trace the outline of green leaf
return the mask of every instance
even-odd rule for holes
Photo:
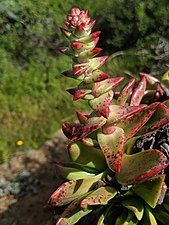
[[[115,205],[116,203],[115,201],[110,203],[112,204],[107,207],[104,207],[104,211],[102,211],[102,213],[99,218],[97,224],[98,225],[110,225],[114,224],[116,220],[120,210],[121,210],[121,206],[117,205],[119,206]]]
[[[126,142],[124,146],[124,152],[129,155],[133,154],[133,149],[134,151],[135,144],[137,140],[140,136],[135,136],[133,137]]]
[[[74,180],[90,178],[95,176],[98,171],[86,166],[86,167],[82,165],[81,167],[80,164],[70,163],[55,163],[55,168],[56,166],[57,173],[63,177],[68,180]]]
[[[142,220],[144,225],[158,225],[155,217],[153,214],[154,210],[152,211],[150,207],[146,204],[145,206],[145,210],[143,218],[143,220]]]
[[[158,175],[148,180],[143,182],[143,183],[133,185],[132,189],[133,189],[134,192],[144,200],[147,204],[153,208],[156,206],[162,190],[165,177],[165,175],[163,174],[159,175]]]
[[[157,206],[153,211],[155,216],[162,224],[167,225],[168,225],[169,221],[169,213],[165,211],[163,211],[161,206]]]
[[[116,178],[119,183],[124,185],[133,184],[137,183],[142,182],[157,174],[162,170],[166,168],[169,162],[168,161],[166,157],[161,151],[157,150],[147,150],[142,152],[141,152],[131,155],[123,154],[121,169],[120,173],[116,173]]]
[[[77,163],[79,163],[92,168],[96,168],[98,171],[102,171],[106,169],[107,165],[105,159],[105,158],[102,151],[101,150],[94,147],[85,146],[85,145],[80,142],[74,142],[74,143],[69,145],[68,148],[68,152],[71,159],[73,161]]]
[[[117,191],[112,187],[107,186],[105,187],[101,187],[94,191],[81,201],[80,205],[81,207],[86,209],[89,205],[104,205],[117,194]]]
[[[122,205],[133,212],[139,221],[141,220],[144,212],[144,207],[143,200],[138,198],[139,197],[131,197],[127,199],[125,199],[122,203]]]
[[[65,205],[69,203],[75,199],[83,195],[83,194],[88,192],[94,188],[97,182],[98,181],[104,177],[105,177],[106,173],[106,172],[99,174],[96,176],[92,178],[86,179],[75,180],[63,183],[60,187],[58,187],[56,191],[52,194],[49,200],[49,203],[54,206],[60,206]]]
[[[124,208],[123,210],[117,218],[115,224],[116,225],[123,225],[125,222],[127,218],[128,214],[128,210]]]
[[[56,224],[57,225],[73,225],[77,222],[83,217],[88,214],[93,210],[93,208],[87,209],[85,211],[80,208],[80,203],[83,198],[89,194],[90,193],[86,194],[85,194],[79,198],[78,198],[69,205],[64,211],[61,215]]]
[[[131,211],[129,209],[128,213],[127,218],[123,225],[137,225],[139,221],[138,220],[135,216],[135,214]]]
[[[98,141],[102,150],[104,155],[105,155],[106,161],[109,167],[112,171],[119,172],[121,167],[121,163],[124,146],[124,130],[118,127],[112,127],[115,129],[111,132],[113,133],[108,134],[98,133]]]

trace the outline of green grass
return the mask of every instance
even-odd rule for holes
[[[0,124],[1,122],[0,131],[0,161],[6,161],[15,151],[26,151],[31,148],[37,148],[44,143],[44,141],[52,137],[57,130],[61,127],[62,122],[68,121],[75,118],[75,105],[81,110],[85,110],[87,104],[83,105],[81,102],[73,103],[71,95],[65,91],[68,88],[76,86],[75,81],[67,78],[60,74],[65,70],[71,68],[71,62],[68,57],[62,56],[57,59],[51,57],[48,60],[50,63],[48,70],[41,64],[31,63],[28,68],[20,70],[19,66],[10,63],[1,56],[1,63],[3,60],[3,71],[1,71],[0,88]],[[19,146],[17,144],[18,139],[23,141],[23,145]]]

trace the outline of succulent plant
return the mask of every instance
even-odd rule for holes
[[[164,74],[162,81],[158,80],[149,74],[144,73],[140,73],[140,80],[132,78],[126,83],[124,77],[117,77],[113,78],[99,69],[107,60],[107,56],[97,56],[102,50],[96,46],[99,40],[100,31],[92,32],[95,21],[91,21],[87,11],[81,10],[77,8],[73,8],[68,15],[65,24],[67,28],[61,28],[62,33],[67,37],[70,42],[70,46],[59,48],[59,51],[71,57],[73,61],[72,70],[64,71],[63,75],[80,81],[77,87],[69,89],[68,92],[73,95],[73,100],[83,99],[87,101],[92,110],[90,114],[85,114],[78,111],[76,112],[79,122],[70,123],[64,123],[62,127],[63,132],[71,141],[67,148],[71,161],[69,162],[59,162],[55,163],[56,169],[67,181],[60,186],[56,190],[51,196],[48,203],[48,207],[52,209],[57,215],[61,207],[64,211],[57,217],[56,225],[70,225],[83,223],[88,224],[106,225],[113,224],[118,225],[137,224],[150,225],[160,224],[167,225],[169,222],[169,191],[167,185],[169,185],[168,178],[169,152],[169,102],[168,98],[169,82],[169,71]],[[120,83],[120,91],[116,91]]]

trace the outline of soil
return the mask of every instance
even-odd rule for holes
[[[0,225],[51,225],[52,215],[45,207],[49,197],[54,191],[63,181],[56,173],[53,162],[56,161],[68,161],[68,156],[66,150],[67,140],[64,136],[61,131],[58,131],[51,140],[45,142],[45,144],[38,150],[29,150],[26,154],[22,153],[17,153],[6,163],[0,165]]]

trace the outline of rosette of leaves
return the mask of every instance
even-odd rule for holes
[[[124,81],[124,77],[119,77],[113,78],[99,69],[105,62],[108,56],[96,57],[96,55],[100,53],[101,49],[96,47],[99,37],[100,31],[92,33],[92,28],[96,21],[91,21],[86,11],[73,8],[68,15],[65,24],[68,29],[62,28],[61,29],[71,43],[68,47],[58,48],[61,52],[72,57],[73,61],[73,65],[72,70],[63,72],[63,75],[79,80],[79,85],[67,91],[73,95],[73,100],[82,99],[87,101],[93,111],[89,114],[84,114],[78,111],[76,112],[80,123],[63,124],[62,128],[65,135],[72,141],[68,146],[68,151],[71,161],[63,163],[59,162],[55,163],[56,168],[58,173],[68,180],[55,190],[49,199],[48,206],[58,215],[57,211],[60,207],[64,210],[57,218],[57,225],[89,224],[106,225],[113,224],[117,225],[130,224],[140,224],[149,225],[160,224],[167,225],[169,220],[169,192],[167,186],[168,168],[169,162],[168,158],[169,148],[169,128],[168,71],[163,77],[162,82],[148,74],[140,73],[140,80],[138,81],[134,78],[125,83],[120,92],[116,92],[114,88]]]

